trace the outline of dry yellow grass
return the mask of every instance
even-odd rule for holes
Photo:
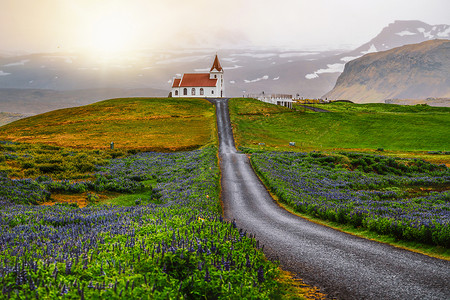
[[[85,106],[58,110],[31,117],[14,122],[0,128],[0,140],[4,140],[31,143],[39,143],[52,144],[65,147],[97,149],[108,149],[113,141],[116,149],[135,149],[149,151],[174,151],[194,149],[216,141],[214,107],[208,101],[201,99],[147,98],[132,98],[128,99],[112,99]]]

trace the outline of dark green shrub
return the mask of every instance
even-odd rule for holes
[[[41,172],[45,174],[59,172],[62,170],[61,166],[57,164],[53,164],[47,163],[49,164],[43,164],[38,166],[38,168]]]
[[[33,162],[27,161],[25,163],[24,161],[21,165],[22,168],[24,169],[28,169],[35,168],[35,164]]]
[[[77,163],[75,166],[79,172],[84,173],[91,172],[95,171],[96,168],[95,165],[90,162],[80,162],[82,163]]]

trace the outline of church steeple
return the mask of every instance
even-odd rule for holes
[[[216,80],[217,91],[216,95],[219,97],[223,97],[224,93],[224,79],[223,77],[224,71],[221,65],[220,64],[217,53],[216,54],[216,55],[212,66],[209,73],[210,75],[210,79]]]
[[[211,73],[214,69],[215,69],[220,72],[223,71],[223,70],[220,64],[217,53],[216,55],[213,63],[213,65],[210,70]]]

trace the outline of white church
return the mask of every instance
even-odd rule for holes
[[[171,95],[173,97],[199,97],[218,98],[224,97],[224,90],[223,69],[220,64],[217,54],[216,55],[214,61],[209,73],[187,73],[183,74],[182,78],[174,78],[172,86]]]

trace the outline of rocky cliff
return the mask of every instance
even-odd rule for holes
[[[343,73],[338,77],[335,87],[322,97],[330,99],[345,99],[360,103],[375,102],[383,102],[387,99],[423,99],[431,97],[436,98],[450,98],[450,40],[432,40],[416,44],[408,45],[381,52],[367,54],[346,64]]]

